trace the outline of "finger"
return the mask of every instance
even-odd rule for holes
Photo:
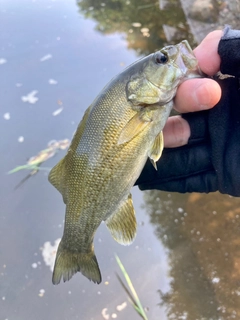
[[[163,130],[164,142],[164,147],[168,148],[172,148],[181,146],[187,144],[190,136],[190,128],[188,122],[185,120],[180,116],[171,116],[167,121],[165,126]]]
[[[200,79],[194,79],[188,80],[184,82],[179,86],[174,102],[175,105],[174,108],[181,113],[197,111],[209,109],[217,104],[221,97],[221,89],[218,83],[212,79],[204,78]]]
[[[198,47],[193,50],[196,57],[199,63],[199,65],[202,71],[208,75],[211,76],[218,72],[220,68],[220,57],[218,54],[218,45],[221,38],[223,34],[223,30],[215,30],[207,35],[199,45]]]

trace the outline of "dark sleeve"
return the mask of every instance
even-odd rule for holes
[[[213,109],[204,111],[184,114],[182,117],[188,121],[191,129],[191,135],[187,145],[178,148],[164,149],[162,156],[157,164],[158,170],[156,171],[148,160],[139,178],[136,183],[141,190],[150,189],[156,189],[168,191],[185,192],[207,192],[218,191],[235,196],[240,196],[240,92],[239,88],[240,66],[240,31],[225,27],[224,34],[219,43],[218,52],[221,59],[220,71],[224,74],[232,75],[233,76],[221,80],[216,77],[215,79],[220,85],[222,89],[222,96],[219,102]]]

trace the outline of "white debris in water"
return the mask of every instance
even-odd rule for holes
[[[114,313],[110,316],[114,319],[118,318],[117,317],[117,314],[115,313]]]
[[[135,22],[131,24],[133,25],[131,26],[136,27],[141,27],[141,23],[137,22]]]
[[[58,83],[59,82],[53,79],[49,79],[48,82],[49,84],[54,85]]]
[[[5,120],[10,120],[10,113],[8,112],[4,114],[3,117]]]
[[[99,295],[101,295],[101,292],[99,291],[96,293]]]
[[[52,55],[50,54],[48,54],[44,56],[40,59],[40,62],[43,62],[52,58]]]
[[[34,90],[32,91],[25,96],[22,96],[21,98],[23,102],[28,102],[32,104],[35,104],[38,100],[38,99],[35,95],[39,92],[36,90]]]
[[[42,249],[42,253],[43,259],[47,267],[48,266],[49,266],[51,271],[53,271],[55,258],[56,256],[57,249],[61,239],[59,237],[54,243],[54,245],[51,245],[51,243],[49,241],[45,242]]]
[[[182,213],[184,211],[183,208],[179,207],[178,210],[179,213]]]
[[[4,64],[8,61],[6,59],[2,58],[0,58],[0,65]]]
[[[43,297],[45,293],[45,290],[44,289],[40,289],[39,291],[39,295],[38,293],[39,297]]]
[[[16,83],[16,87],[20,87],[24,84],[21,83]]]
[[[217,277],[215,277],[212,279],[212,283],[219,283],[220,281],[221,280]]]
[[[58,109],[53,112],[52,115],[55,116],[59,115],[63,110],[63,107],[62,107]]]
[[[6,298],[5,297],[4,295],[2,298],[2,299],[4,302]]]
[[[141,30],[140,30],[142,33],[149,32],[149,28],[141,28]]]
[[[107,312],[108,309],[106,308],[104,308],[101,313],[104,319],[107,320],[111,317],[109,315]]]
[[[142,32],[143,36],[148,37],[150,36],[149,29],[147,28],[141,28],[140,31]]]
[[[23,136],[19,136],[18,139],[19,144],[20,143],[24,142],[24,137]]]
[[[58,37],[56,38],[58,42],[61,38],[59,37]]]
[[[127,307],[127,302],[123,302],[122,304],[117,306],[116,309],[119,311],[121,311]]]
[[[38,265],[36,264],[38,263],[32,263],[32,268],[36,269]]]

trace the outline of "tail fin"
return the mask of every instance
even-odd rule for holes
[[[52,282],[54,285],[59,284],[62,277],[64,282],[70,280],[75,273],[80,272],[87,278],[95,283],[101,283],[102,279],[101,280],[101,275],[97,260],[94,252],[88,253],[79,253],[67,251],[62,249],[60,244],[58,250],[53,273]]]

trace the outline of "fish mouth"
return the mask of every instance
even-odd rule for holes
[[[182,80],[181,82],[187,79],[203,77],[203,74],[200,69],[198,65],[198,62],[194,54],[192,49],[189,44],[187,40],[184,40],[175,46],[169,46],[165,48],[163,53],[166,53],[169,57],[171,61],[172,66],[180,70],[182,75]]]

